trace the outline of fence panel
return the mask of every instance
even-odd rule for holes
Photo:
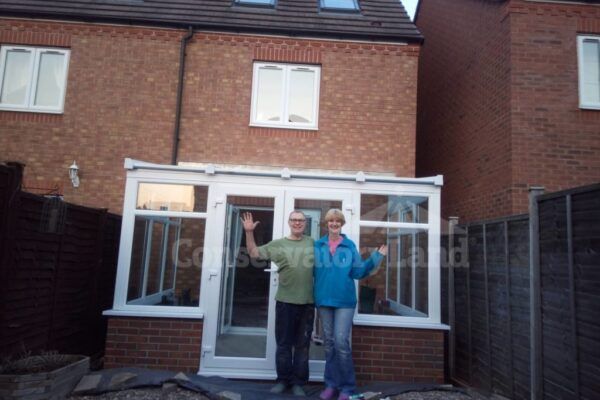
[[[579,376],[580,394],[582,399],[595,399],[600,395],[600,342],[600,280],[600,187],[585,193],[573,194],[572,202],[573,246],[572,245],[573,262],[575,269],[575,287],[577,291],[576,304],[576,327],[578,352],[577,350]]]
[[[8,204],[7,212],[0,214],[3,218],[0,222],[3,247],[0,268],[1,277],[0,292],[2,311],[0,318],[0,355],[7,356],[23,351],[53,350],[90,355],[97,355],[103,351],[106,332],[106,322],[102,316],[102,310],[110,308],[113,296],[120,227],[120,217],[99,209],[93,209],[66,203],[56,197],[50,198],[22,192],[3,189],[2,176],[9,170],[0,165],[0,204]]]
[[[541,286],[540,291],[542,300],[540,304],[542,348],[541,361],[542,391],[544,399],[597,399],[600,394],[600,386],[597,377],[600,372],[600,310],[600,185],[540,196],[538,200],[540,223],[539,237]]]
[[[450,368],[453,372],[452,378],[460,383],[515,399],[526,399],[530,397],[529,384],[529,275],[528,216],[519,215],[511,217],[459,226],[454,233],[454,250],[461,254],[462,243],[467,242],[465,254],[468,261],[455,260],[453,302],[455,315],[453,328],[454,344],[454,364]]]
[[[530,399],[530,305],[529,250],[529,233],[528,228],[529,224],[528,217],[514,220],[506,221],[507,237],[508,261],[510,278],[509,284],[511,349],[507,349],[512,355],[512,376],[513,394],[512,399]]]
[[[454,233],[454,252],[466,241],[467,268],[461,268],[459,262],[454,268],[449,310],[453,310],[451,345],[452,351],[450,368],[452,380],[486,391],[499,394],[512,399],[597,399],[600,395],[600,323],[600,184],[561,192],[532,197],[536,230],[530,231],[529,215],[511,217],[459,226]],[[530,245],[537,255],[530,260]],[[539,292],[539,306],[533,294]]]
[[[507,253],[508,249],[505,234],[505,221],[486,224],[485,249],[488,273],[488,301],[489,317],[488,334],[490,342],[490,370],[491,386],[497,393],[505,393],[512,397],[512,381],[511,377],[512,353],[506,350],[511,348],[511,302],[509,296],[510,269],[507,264],[508,260]]]

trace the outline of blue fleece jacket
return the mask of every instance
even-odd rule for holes
[[[314,272],[315,278],[314,287],[315,305],[341,308],[355,308],[357,301],[354,279],[361,279],[367,277],[372,270],[379,265],[384,257],[376,250],[366,261],[362,260],[354,242],[342,234],[343,239],[336,249],[334,255],[330,253],[327,235],[315,242],[315,265]]]

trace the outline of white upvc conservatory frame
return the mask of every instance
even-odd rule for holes
[[[219,184],[240,185],[251,185],[258,187],[286,188],[296,190],[338,190],[351,191],[353,195],[353,205],[349,211],[355,215],[350,226],[346,227],[350,237],[359,244],[361,227],[406,228],[426,228],[428,232],[428,317],[420,317],[356,314],[354,324],[361,325],[434,329],[448,329],[447,325],[441,324],[440,295],[440,190],[443,183],[442,176],[423,178],[400,178],[359,173],[354,175],[344,174],[293,172],[286,168],[275,170],[252,170],[244,168],[217,168],[211,165],[201,167],[164,165],[148,163],[126,158],[127,177],[123,213],[123,219],[117,276],[113,309],[105,311],[104,315],[127,316],[142,316],[203,319],[205,303],[202,295],[205,291],[201,288],[200,302],[197,307],[181,307],[150,305],[131,305],[126,302],[135,215],[163,216],[206,219],[207,223],[206,230],[210,228],[208,219],[212,211],[212,205],[208,203],[206,212],[175,212],[135,210],[137,191],[139,182],[182,184],[209,186],[209,202],[211,185]],[[416,196],[427,196],[429,201],[429,220],[427,224],[360,220],[360,193],[387,195]],[[207,281],[207,269],[203,264],[202,269],[201,286]]]

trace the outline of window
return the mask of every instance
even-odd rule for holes
[[[204,238],[208,191],[208,186],[178,184],[152,183],[140,182],[137,191],[130,260],[130,266],[125,304],[139,309],[155,307],[185,308],[186,307],[199,307],[201,268],[204,255]]]
[[[346,11],[358,11],[359,9],[357,0],[321,0],[321,9],[327,10]]]
[[[13,46],[2,46],[0,53],[0,109],[22,111],[31,111],[55,113],[62,113],[63,111],[69,55],[69,50],[46,48],[40,48]]]
[[[579,84],[579,96],[581,108],[600,109],[600,36],[579,36],[578,41]]]
[[[360,314],[410,317],[416,320],[433,317],[438,318],[430,311],[430,288],[437,292],[438,288],[430,280],[429,246],[430,242],[429,209],[429,200],[427,196],[406,196],[371,194],[362,193],[361,198],[360,246],[363,259],[381,244],[388,244],[388,254],[382,265],[367,278],[359,282],[359,305],[358,310]]]
[[[252,103],[250,124],[257,126],[309,129],[318,129],[318,107],[320,72],[320,67],[301,65],[295,65],[260,63],[254,63]]]
[[[258,6],[273,7],[275,3],[275,0],[235,0],[235,3],[242,5]]]

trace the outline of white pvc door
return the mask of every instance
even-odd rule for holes
[[[274,296],[277,286],[277,277],[268,262],[249,259],[245,244],[245,236],[239,217],[245,212],[251,212],[256,220],[260,222],[254,233],[258,246],[283,235],[281,222],[283,213],[284,191],[268,187],[215,185],[209,200],[213,208],[210,215],[210,233],[207,237],[205,257],[210,256],[210,267],[203,274],[204,301],[205,307],[200,373],[220,376],[271,379],[274,375],[275,356],[274,327]]]
[[[343,231],[350,234],[352,223],[352,197],[350,193],[335,190],[302,188],[285,189],[270,186],[230,185],[215,185],[209,199],[210,206],[205,255],[210,257],[209,267],[203,273],[203,303],[205,307],[200,374],[219,375],[227,377],[270,379],[276,378],[275,365],[275,294],[277,287],[276,265],[250,259],[245,248],[245,236],[239,218],[245,212],[251,212],[255,220],[260,222],[255,231],[255,241],[260,245],[289,234],[288,216],[294,210],[302,210],[308,219],[306,234],[316,239],[326,233],[325,214],[331,208],[341,208],[347,221]],[[324,352],[321,327],[316,317],[310,353],[310,374],[312,380],[322,380],[324,367]]]

